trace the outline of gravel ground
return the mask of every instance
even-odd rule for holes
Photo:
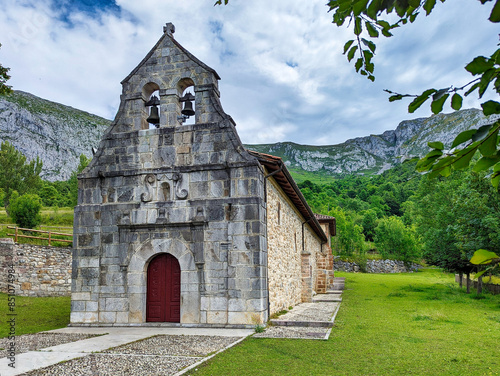
[[[145,375],[149,376],[152,375],[173,375],[183,368],[198,362],[201,358],[193,357],[184,357],[129,355],[99,354],[91,354],[82,358],[74,359],[64,363],[60,363],[52,366],[26,373],[23,375],[36,376],[112,376],[132,375],[136,376]]]
[[[15,346],[17,354],[41,349],[66,343],[72,342],[96,336],[91,334],[80,334],[58,333],[39,333],[35,334],[28,334],[15,337]],[[11,342],[7,337],[0,339],[0,358],[6,357],[7,353],[8,343]]]
[[[277,320],[292,321],[330,321],[337,307],[341,303],[335,302],[317,302],[315,303],[303,303],[295,307],[287,313],[278,317]]]
[[[240,337],[201,336],[175,335],[160,335],[103,351],[104,353],[127,354],[161,355],[180,356],[205,356],[220,350],[234,342],[240,339]]]
[[[330,328],[304,327],[293,327],[275,326],[271,326],[266,329],[264,333],[257,333],[252,336],[255,338],[290,338],[313,339],[324,339],[327,333]]]

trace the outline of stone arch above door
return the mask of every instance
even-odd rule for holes
[[[129,323],[146,323],[146,317],[147,269],[150,261],[157,255],[163,253],[167,253],[172,255],[178,260],[181,271],[181,302],[180,323],[200,323],[200,278],[195,264],[193,255],[188,244],[178,239],[156,239],[154,240],[148,240],[139,246],[133,253],[127,271],[127,289],[129,301]]]

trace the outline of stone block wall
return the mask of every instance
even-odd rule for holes
[[[71,322],[75,324],[138,324],[146,322],[147,288],[147,271],[150,260],[162,253],[169,253],[178,260],[181,271],[180,324],[249,325],[267,320],[266,255],[266,214],[263,171],[258,161],[244,150],[231,118],[222,111],[217,84],[219,78],[216,72],[191,55],[172,37],[173,25],[167,24],[165,33],[141,63],[122,82],[123,90],[119,112],[104,137],[92,161],[79,177],[79,201],[75,209],[72,302]],[[183,124],[178,119],[181,107],[179,98],[188,86],[195,91],[195,124]],[[160,96],[160,128],[148,129],[146,101],[156,89]]]
[[[368,273],[403,273],[417,271],[422,266],[418,264],[412,264],[409,270],[406,266],[403,261],[393,260],[367,260],[366,271]],[[349,272],[360,272],[362,271],[360,267],[357,263],[338,260],[335,260],[334,266],[334,270]]]
[[[321,248],[321,242],[307,224],[303,225],[305,220],[273,178],[269,178],[267,186],[267,214],[269,270],[268,270],[270,305],[270,315],[305,301],[311,301],[318,274],[316,264],[317,255]]]
[[[0,278],[0,292],[7,292],[7,270],[11,264],[15,270],[16,280],[14,284],[17,296],[66,296],[70,295],[71,289],[71,266],[72,260],[71,253],[71,249],[65,248],[24,244],[16,244],[10,239],[0,239],[0,273],[4,278]]]

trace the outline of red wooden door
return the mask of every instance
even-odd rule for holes
[[[146,321],[151,322],[180,322],[180,266],[176,258],[169,254],[160,254],[153,259],[148,266],[147,279],[147,293],[146,316]]]

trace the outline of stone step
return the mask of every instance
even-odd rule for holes
[[[328,290],[327,289],[326,294],[334,294],[341,295],[343,292],[343,290]]]
[[[329,290],[343,290],[345,289],[345,285],[343,284],[334,284],[329,287]]]
[[[331,321],[299,321],[285,320],[273,319],[269,321],[272,323],[270,324],[277,326],[284,326],[305,327],[325,327],[329,328],[333,327],[333,322]]]
[[[313,302],[342,302],[342,297],[341,297],[334,295],[330,295],[324,294],[324,296],[317,296],[313,298]]]
[[[334,277],[334,282],[345,282],[345,277]]]

